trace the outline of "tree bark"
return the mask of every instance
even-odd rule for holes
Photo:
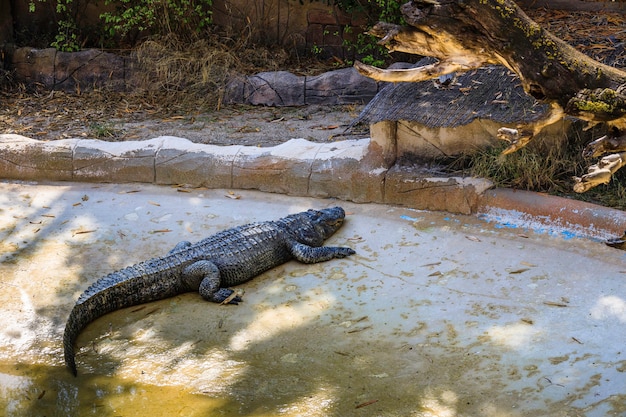
[[[381,81],[402,82],[415,82],[435,78],[446,74],[471,70],[487,64],[502,64],[517,74],[525,91],[539,101],[551,104],[551,110],[543,120],[519,130],[502,129],[497,136],[511,143],[504,153],[510,153],[524,146],[544,127],[559,120],[565,114],[593,123],[607,123],[614,127],[617,137],[626,127],[626,72],[598,62],[581,53],[539,26],[533,21],[511,0],[414,0],[400,7],[407,27],[379,22],[369,33],[381,38],[380,43],[392,51],[399,51],[438,58],[439,62],[432,65],[404,70],[383,70],[356,62],[355,66],[362,74]],[[592,183],[576,187],[576,191],[588,189],[598,184]],[[579,181],[588,180],[584,175]]]

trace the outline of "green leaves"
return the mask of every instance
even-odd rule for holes
[[[106,4],[117,4],[115,11],[104,13],[99,17],[104,21],[107,32],[112,36],[124,37],[136,31],[143,32],[147,31],[152,36],[163,36],[174,33],[185,38],[191,38],[212,23],[212,14],[211,10],[212,0],[122,0],[118,1],[106,0]]]

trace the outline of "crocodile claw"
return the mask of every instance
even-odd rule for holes
[[[216,292],[214,293],[213,297],[213,301],[222,304],[232,304],[237,305],[238,303],[243,301],[242,297],[235,292],[234,290],[226,288],[221,288]]]

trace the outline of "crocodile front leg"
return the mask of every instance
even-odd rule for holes
[[[317,247],[313,247],[297,242],[293,242],[290,247],[290,251],[295,259],[303,263],[309,264],[327,261],[336,258],[343,258],[356,253],[353,249],[345,247],[331,247],[327,246]]]
[[[183,270],[182,276],[182,280],[189,288],[193,290],[197,289],[202,298],[208,301],[219,303],[224,302],[227,298],[233,294],[233,290],[226,288],[220,288],[220,272],[218,268],[213,262],[206,260],[201,260],[190,265]],[[237,296],[228,302],[230,304],[237,304],[242,301],[241,297]]]

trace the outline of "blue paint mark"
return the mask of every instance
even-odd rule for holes
[[[401,215],[400,217],[401,219],[410,221],[415,222],[419,220],[420,219],[415,218],[405,215]]]
[[[565,230],[561,232],[561,237],[566,240],[568,240],[574,238],[579,237],[579,235],[573,232],[566,230]]]

